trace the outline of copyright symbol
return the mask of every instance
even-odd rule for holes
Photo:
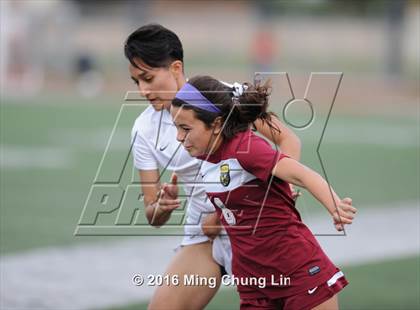
[[[137,274],[133,276],[132,280],[134,285],[139,286],[140,286],[144,283],[144,279],[142,275]]]

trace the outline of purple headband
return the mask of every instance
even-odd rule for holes
[[[196,88],[192,85],[188,83],[186,83],[177,93],[175,97],[176,98],[181,100],[188,104],[210,112],[219,113],[222,111],[214,104],[201,94],[201,92]]]

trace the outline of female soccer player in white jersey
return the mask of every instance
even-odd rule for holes
[[[292,198],[289,183],[304,187],[313,194],[330,213],[337,228],[345,224],[351,224],[356,211],[349,198],[342,201],[322,177],[318,174],[282,153],[275,150],[263,139],[254,134],[248,127],[258,118],[270,122],[270,116],[267,112],[269,89],[265,86],[246,84],[243,91],[231,89],[208,75],[191,78],[179,91],[172,103],[171,114],[178,130],[177,138],[191,155],[203,160],[200,170],[208,197],[214,205],[231,241],[232,251],[232,270],[241,300],[241,309],[333,310],[338,308],[337,294],[347,283],[343,273],[329,260],[310,231],[302,221]]]
[[[169,109],[176,92],[186,83],[183,65],[183,50],[181,42],[175,33],[157,24],[151,24],[139,28],[128,37],[124,48],[126,56],[130,62],[129,67],[130,74],[142,95],[148,99],[150,105],[136,120],[132,130],[134,163],[139,172],[146,209],[146,215],[151,225],[156,226],[164,225],[171,215],[172,211],[180,206],[176,185],[159,185],[159,169],[165,169],[175,172],[180,182],[185,183],[185,193],[191,193],[192,187],[187,184],[194,182],[199,168],[199,161],[190,156],[176,141],[176,130],[169,113]],[[221,269],[214,259],[229,270],[230,263],[223,260],[229,260],[230,252],[230,244],[222,241],[219,236],[213,243],[214,252],[212,257],[212,244],[200,228],[202,213],[215,212],[211,203],[207,202],[204,188],[195,186],[188,203],[185,233],[181,246],[167,269],[165,274],[191,275],[221,279]],[[180,286],[163,286],[156,288],[148,309],[202,309],[211,299],[218,289],[205,286]],[[300,142],[296,135],[277,119],[272,120],[278,130],[272,130],[265,122],[255,121],[255,126],[259,132],[280,146],[283,152],[298,160],[300,155]]]

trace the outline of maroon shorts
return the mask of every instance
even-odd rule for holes
[[[277,309],[288,310],[309,310],[321,304],[331,298],[345,287],[348,283],[341,271],[338,271],[331,279],[324,283],[305,292],[287,297],[276,299],[263,298],[251,299],[241,299],[240,310],[251,310],[256,309],[273,310]]]

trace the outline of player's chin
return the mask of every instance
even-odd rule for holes
[[[164,104],[159,102],[160,101],[155,101],[157,102],[151,102],[151,104],[154,110],[156,111],[160,111],[164,109]]]
[[[189,156],[196,157],[202,155],[200,154],[199,153],[194,147],[190,146],[186,147],[184,145],[185,150],[191,155]]]
[[[171,105],[172,100],[170,99],[165,99],[157,98],[159,99],[155,99],[151,101],[150,102],[150,103],[156,111],[160,111],[164,109],[169,110]]]

